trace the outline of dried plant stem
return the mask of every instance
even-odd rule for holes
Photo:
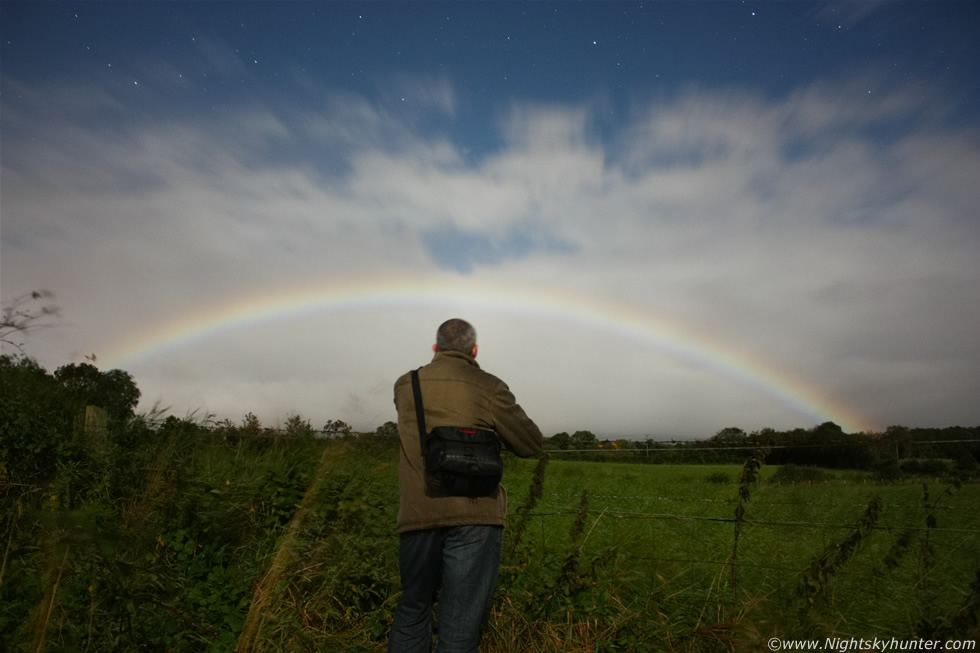
[[[8,560],[12,545],[12,539],[14,531],[14,524],[11,524],[11,527],[2,563],[0,566],[0,587],[2,587]]]
[[[52,589],[49,603],[46,612],[43,624],[42,625],[37,649],[37,653],[42,653],[45,644],[47,631],[49,622],[54,606],[57,592],[67,559],[70,547],[66,546],[65,552],[63,558],[58,574]]]

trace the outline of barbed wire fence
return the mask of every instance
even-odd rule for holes
[[[891,483],[881,483],[865,470],[850,470],[815,481],[756,481],[756,488],[790,489],[790,493],[754,491],[744,516],[737,515],[739,481],[719,480],[706,471],[704,478],[687,478],[677,492],[690,491],[691,482],[710,489],[710,497],[672,495],[670,491],[610,493],[583,477],[579,485],[600,490],[588,493],[591,529],[606,532],[595,553],[614,548],[627,569],[636,564],[636,573],[688,579],[671,590],[673,597],[703,605],[716,599],[719,603],[766,596],[794,597],[811,582],[815,567],[830,565],[850,541],[870,538],[847,569],[843,583],[879,609],[895,597],[890,594],[898,577],[910,588],[901,600],[911,605],[920,601],[917,587],[936,584],[930,577],[952,578],[944,600],[971,593],[971,580],[980,570],[980,510],[975,481],[961,482],[943,474],[924,475]],[[548,480],[536,508],[527,515],[546,550],[537,559],[562,551],[561,529],[581,513],[575,488],[549,492]],[[597,460],[625,460],[636,451],[612,448],[583,460],[574,456],[598,453],[593,449],[548,451],[551,460],[575,462],[585,465]],[[736,592],[732,543],[738,528],[751,534],[751,544],[738,544],[739,585]],[[756,446],[687,445],[675,451],[758,451]],[[913,538],[916,543],[901,572],[895,572],[890,557]],[[980,439],[907,442],[913,445],[974,444]],[[925,548],[942,546],[938,563],[925,563]],[[780,449],[828,448],[829,444],[778,444]],[[868,526],[864,517],[873,505],[885,517]],[[939,488],[943,501],[930,500],[926,485]],[[641,477],[644,465],[631,467],[629,473]],[[672,448],[651,449],[669,459]],[[512,499],[517,504],[525,497],[518,487]],[[733,594],[726,600],[721,595],[722,584]],[[949,490],[954,486],[964,494],[954,498]],[[732,570],[730,585],[720,582]],[[721,466],[734,468],[737,463],[725,462]],[[941,573],[929,566],[942,565]]]
[[[607,529],[599,522],[675,524],[733,526],[739,521],[746,527],[758,529],[776,529],[788,533],[801,530],[821,533],[824,545],[832,538],[825,533],[854,531],[857,527],[858,510],[865,507],[865,503],[797,501],[753,496],[748,515],[739,520],[732,512],[722,514],[708,508],[735,508],[739,501],[734,491],[729,498],[684,497],[659,494],[615,494],[590,492],[591,513],[599,530]],[[651,458],[661,457],[666,464],[676,454],[731,452],[753,452],[759,448],[754,445],[737,445],[693,444],[681,441],[638,441],[635,446],[567,449],[548,449],[546,453],[553,460],[587,464],[604,460],[626,460],[633,458],[646,465],[652,463]],[[546,479],[544,492],[537,506],[526,517],[538,522],[539,530],[545,530],[549,518],[562,517],[572,520],[581,512],[577,503],[582,495],[565,492],[548,492]],[[950,534],[965,538],[965,546],[975,546],[980,539],[980,529],[968,526],[928,525],[922,512],[915,523],[875,524],[870,531],[886,533]],[[753,518],[750,512],[763,507],[828,511],[850,509],[854,511],[854,521]],[[697,556],[656,555],[653,549],[627,551],[628,557],[641,561],[701,565],[726,566],[732,562],[721,548],[717,557]],[[962,518],[980,514],[980,502],[973,507],[947,504],[934,506],[932,511],[943,516],[946,523],[975,523],[979,520]],[[270,439],[288,440],[296,437],[281,429],[265,428],[262,432],[221,434],[213,432],[199,433],[209,438]],[[801,443],[768,445],[771,450],[847,448],[867,446],[865,442]],[[739,561],[739,567],[799,574],[802,567],[747,561]],[[980,439],[946,439],[902,442],[903,447],[979,443]],[[903,511],[924,511],[923,503],[882,502],[882,509]],[[523,500],[526,489],[512,488],[509,499],[516,504]],[[706,508],[690,513],[669,509],[670,504]],[[612,506],[618,503],[644,506],[638,509],[623,509]],[[317,432],[314,439],[343,439]],[[665,505],[668,509],[652,509],[650,505]],[[716,463],[733,468],[737,462]],[[721,486],[736,487],[738,482],[731,481]],[[698,463],[684,462],[693,466]]]

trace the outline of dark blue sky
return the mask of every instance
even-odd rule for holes
[[[691,86],[740,88],[778,98],[816,79],[869,72],[870,92],[910,80],[927,79],[946,89],[945,105],[971,119],[980,109],[980,5],[975,2],[549,2],[3,2],[3,80],[30,83],[66,79],[99,86],[128,104],[112,120],[134,119],[148,112],[187,117],[257,100],[283,105],[318,101],[323,90],[353,93],[396,112],[408,98],[391,84],[391,73],[443,76],[455,87],[457,107],[451,133],[479,152],[498,143],[489,127],[513,100],[601,105],[593,127],[602,134],[627,118],[637,105],[667,100]]]

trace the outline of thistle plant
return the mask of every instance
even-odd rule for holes
[[[849,536],[839,543],[833,543],[827,547],[821,556],[813,558],[800,583],[798,593],[806,600],[801,612],[805,614],[808,609],[831,584],[838,573],[844,568],[855,552],[862,541],[870,535],[879,520],[882,508],[882,501],[880,497],[874,497],[867,505],[864,513],[857,527]]]
[[[759,472],[769,452],[769,448],[761,448],[753,451],[752,455],[745,462],[740,476],[739,499],[734,514],[734,539],[731,560],[731,574],[733,598],[733,606],[737,606],[737,561],[739,540],[744,522],[745,504],[749,501],[751,494],[750,486],[758,479]]]

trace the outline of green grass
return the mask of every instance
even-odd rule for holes
[[[769,483],[777,469],[763,467],[760,482],[752,486],[738,548],[735,596],[731,568],[740,466],[715,465],[645,465],[552,461],[547,470],[543,496],[524,536],[533,563],[546,560],[549,554],[566,550],[580,495],[588,492],[589,510],[583,552],[596,558],[615,551],[615,560],[606,568],[620,599],[629,606],[649,608],[651,595],[667,629],[694,631],[712,620],[738,621],[740,636],[817,632],[823,636],[910,636],[922,619],[946,619],[960,610],[980,563],[980,489],[974,482],[957,489],[946,482],[929,481],[930,503],[937,500],[934,528],[928,528],[922,483],[876,484],[864,473],[826,470],[826,482],[799,484]],[[876,529],[863,539],[848,563],[835,573],[813,606],[800,615],[805,603],[796,592],[812,559],[835,550],[855,529],[872,498],[880,496],[883,506]],[[529,472],[528,462],[513,464],[509,482],[512,505],[523,500],[522,481]],[[912,538],[893,569],[884,562],[906,528],[914,529]],[[728,483],[717,482],[722,474],[733,480]]]
[[[763,466],[745,501],[734,574],[732,570],[741,465],[653,465],[552,460],[544,470],[543,494],[532,509],[524,510],[537,461],[507,457],[504,481],[510,505],[501,574],[483,645],[484,651],[704,651],[764,648],[768,637],[904,638],[935,633],[974,637],[979,588],[971,585],[980,567],[980,486],[925,479],[878,485],[867,473],[824,470],[820,482],[778,483],[777,469]],[[119,500],[107,501],[96,495],[72,511],[39,492],[39,502],[5,524],[9,558],[0,587],[0,644],[12,650],[35,650],[43,635],[46,650],[292,651],[297,650],[383,651],[399,588],[397,561],[397,448],[374,441],[225,440],[208,436],[195,441],[159,441],[143,483]],[[838,557],[875,497],[882,501],[876,524],[844,560]],[[800,589],[812,560],[824,558],[810,603]]]

